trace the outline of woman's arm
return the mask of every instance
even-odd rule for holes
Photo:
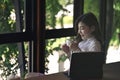
[[[69,58],[71,55],[71,51],[69,47],[69,46],[66,45],[68,44],[63,44],[62,47],[62,49],[67,55]]]
[[[78,47],[78,43],[76,42],[72,42],[70,46],[70,50],[73,52],[80,52],[82,50]]]

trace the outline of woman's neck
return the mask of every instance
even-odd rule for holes
[[[85,39],[82,40],[87,40],[95,36],[91,35],[88,35],[88,37],[87,35]]]

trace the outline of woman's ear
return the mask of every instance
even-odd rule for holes
[[[92,32],[95,31],[95,26],[91,26],[91,30]]]

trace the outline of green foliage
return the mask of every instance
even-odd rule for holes
[[[45,49],[46,56],[45,57],[45,68],[46,66],[45,72],[48,72],[49,69],[48,68],[49,60],[47,59],[49,55],[53,55],[53,51],[58,48],[59,49],[58,47],[50,46],[53,45],[54,42],[56,42],[56,39],[51,39],[53,40],[46,40],[46,45],[47,47]]]
[[[120,41],[119,43],[120,38],[119,40],[120,27],[120,22],[119,24],[120,20],[120,17],[119,19],[120,15],[119,12],[120,14],[120,1],[119,0],[115,0],[114,3],[113,7],[114,9],[114,15],[113,19],[114,17],[113,22],[113,33],[110,43],[110,45],[117,46],[119,46]]]
[[[50,1],[52,0],[46,0],[46,26],[48,26],[53,29],[55,29],[56,23],[56,16],[57,14],[60,10],[65,11],[67,12],[68,10],[67,11],[64,7],[67,5],[72,3],[72,0],[56,0]],[[64,3],[64,4],[63,5],[63,3]]]
[[[48,0],[46,0],[46,17],[47,15],[46,19],[47,17],[46,21],[46,25],[48,25],[54,28],[55,28],[56,24],[55,21],[56,23],[56,17],[55,16],[58,12],[59,11],[64,8],[60,5],[58,0],[52,0],[54,1]],[[57,6],[57,7],[56,8],[56,6]]]
[[[11,43],[13,44],[4,44],[0,45],[0,71],[2,71],[2,72],[1,74],[2,78],[6,79],[5,78],[12,73],[15,74],[17,74],[17,70],[19,69],[18,62],[18,56],[19,52],[18,49],[18,45],[15,43]],[[15,8],[13,0],[0,0],[0,32],[1,34],[5,33],[9,33],[16,32],[16,27],[15,23],[16,23],[15,19],[12,19],[16,17],[14,16],[12,17],[11,15],[12,13],[15,14],[15,9],[13,8]]]
[[[6,76],[6,78],[9,74],[13,73],[16,74],[17,72],[18,66],[17,68],[18,64],[17,61],[16,63],[18,54],[17,50],[18,52],[17,45],[15,44],[10,45],[12,44],[4,44],[0,46],[0,50],[1,48],[0,53],[0,58],[1,56],[0,65],[0,70],[1,70],[4,72],[0,75],[2,76]]]
[[[17,45],[15,44],[10,45],[12,44],[2,44],[4,45],[0,45],[0,59],[1,57],[0,64],[0,70],[1,70],[3,71],[1,75],[3,77],[5,77],[12,73],[16,73],[17,71],[18,70],[14,68],[16,68],[18,64],[16,63],[17,59],[18,52]],[[15,22],[12,22],[11,18],[10,17],[11,12],[14,7],[12,4],[12,2],[8,0],[9,1],[5,0],[0,0],[0,9],[1,7],[0,12],[0,17],[1,15],[0,20],[0,33],[2,33],[15,32],[16,28],[15,30]]]
[[[60,48],[61,44],[61,42],[62,44],[64,40],[63,38],[61,39],[52,39],[46,40],[46,46],[45,51],[46,55],[45,60],[46,64],[45,62],[46,69],[45,70],[47,73],[49,69],[48,68],[49,60],[47,59],[49,55],[53,55],[54,51],[58,51],[62,49]]]
[[[15,24],[9,21],[11,21],[10,15],[13,8],[14,10],[14,6],[13,6],[11,1],[7,2],[9,1],[6,2],[6,0],[4,4],[3,0],[0,0],[0,9],[1,7],[0,12],[0,17],[1,15],[0,20],[0,33],[11,32],[15,32],[16,28],[15,30]],[[8,5],[9,5],[9,6],[8,7]]]
[[[65,16],[64,19],[64,23],[69,24],[73,23],[73,17],[71,16]]]
[[[67,55],[63,54],[62,54],[59,59],[58,62],[63,62],[68,58]]]
[[[93,0],[95,1],[91,0],[84,0],[84,13],[89,12],[93,12],[97,17],[98,19],[99,15],[99,0]]]
[[[73,0],[59,0],[59,3],[64,7],[68,5],[73,3]]]
[[[72,3],[72,0],[56,0],[50,1],[52,0],[46,0],[46,26],[50,26],[45,28],[48,29],[55,29],[56,28],[57,20],[56,16],[60,10],[64,11],[68,12],[67,11],[64,7],[67,5]],[[46,58],[50,55],[53,55],[54,50],[55,51],[59,51],[60,49],[60,45],[63,40],[64,39],[49,39],[51,40],[46,40],[46,50],[45,48],[46,55],[45,59],[46,63],[45,62],[46,70],[45,71],[47,72],[49,70],[47,64],[48,66],[49,60]],[[60,24],[61,24],[61,20],[60,23],[58,22]]]

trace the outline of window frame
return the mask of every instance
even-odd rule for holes
[[[29,41],[29,72],[35,71],[33,72],[39,72],[44,73],[45,69],[45,60],[44,62],[45,56],[45,40],[47,39],[58,38],[62,37],[73,36],[75,35],[74,28],[61,29],[45,30],[45,0],[25,0],[25,21],[26,31],[24,32],[20,32],[10,33],[0,34],[0,44],[11,43],[20,42]],[[74,0],[74,22],[79,15],[83,14],[84,2],[84,0]],[[100,0],[100,23],[104,32],[103,34],[105,34],[105,22],[103,22],[106,18],[105,19],[106,9],[106,0]],[[104,10],[102,9],[105,8]],[[79,3],[81,4],[78,4]]]

